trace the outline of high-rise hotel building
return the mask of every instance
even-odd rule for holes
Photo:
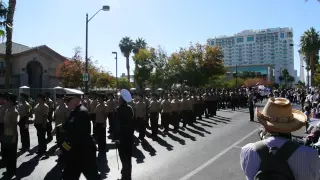
[[[255,30],[246,30],[236,34],[233,36],[224,36],[208,39],[208,44],[212,46],[216,45],[220,47],[224,54],[224,62],[226,67],[230,67],[234,70],[232,67],[237,67],[237,71],[258,71],[258,72],[270,74],[270,68],[273,68],[272,72],[276,81],[278,82],[281,70],[284,68],[287,69],[292,76],[296,77],[294,69],[294,53],[293,32],[292,28],[269,28],[271,29]]]

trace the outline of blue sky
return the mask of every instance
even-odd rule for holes
[[[89,55],[107,70],[115,74],[115,61],[111,51],[118,51],[118,75],[126,71],[124,57],[120,54],[119,43],[122,37],[128,36],[134,39],[140,37],[145,38],[149,46],[161,46],[169,53],[175,52],[180,47],[186,47],[191,42],[205,43],[206,39],[221,35],[231,35],[246,29],[259,29],[277,27],[292,27],[294,31],[294,43],[299,44],[300,37],[304,31],[312,26],[319,30],[320,4],[317,0],[310,0],[306,2],[302,0],[53,0],[23,0],[17,2],[14,27],[13,41],[28,46],[46,45],[65,56],[72,57],[75,46],[81,46],[84,52],[85,44],[85,14],[93,15],[96,11],[104,5],[109,5],[111,9],[109,12],[100,12],[89,24]],[[295,69],[299,69],[299,56],[297,52],[298,47],[295,45]],[[131,70],[135,66],[131,60]]]

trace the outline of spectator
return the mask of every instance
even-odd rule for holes
[[[309,147],[294,144],[291,140],[291,133],[302,128],[306,124],[307,118],[303,112],[296,110],[292,110],[289,99],[281,98],[270,98],[264,108],[262,112],[257,110],[257,119],[263,126],[269,135],[264,139],[255,143],[249,143],[242,148],[240,155],[241,167],[245,174],[248,180],[254,180],[257,175],[262,173],[266,167],[261,165],[266,165],[271,156],[273,160],[286,164],[288,168],[286,172],[282,172],[282,167],[273,167],[267,166],[267,169],[271,169],[279,172],[291,176],[291,179],[300,180],[320,180],[320,170],[319,172],[320,162],[317,151]],[[260,158],[265,157],[264,154],[269,155],[268,158]],[[279,154],[284,158],[279,158]],[[264,174],[265,175],[271,172],[270,170],[269,172]]]

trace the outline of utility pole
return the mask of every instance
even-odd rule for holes
[[[117,52],[112,52],[112,54],[115,54],[116,66],[116,85],[118,91],[119,88],[118,75],[118,65]]]

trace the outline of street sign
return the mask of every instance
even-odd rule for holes
[[[86,73],[84,74],[83,75],[83,81],[85,82],[89,81],[89,75],[90,74]]]

